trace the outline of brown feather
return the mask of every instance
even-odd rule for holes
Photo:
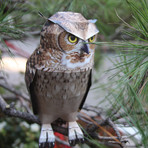
[[[30,57],[27,62],[26,67],[25,79],[28,91],[29,91],[32,103],[34,113],[39,115],[39,117],[42,123],[50,123],[58,118],[68,121],[75,121],[76,119],[78,109],[81,109],[86,99],[89,90],[91,85],[91,74],[94,58],[94,45],[90,45],[84,46],[89,48],[89,54],[88,54],[81,50],[84,41],[88,36],[98,33],[95,25],[84,18],[81,14],[77,13],[67,12],[59,12],[52,17],[45,23],[41,32],[40,45],[33,53]],[[68,42],[67,37],[69,32],[77,36],[77,37],[81,36],[78,40],[82,42],[77,42],[73,44]],[[88,30],[91,25],[93,27]],[[68,28],[70,31],[66,32]]]

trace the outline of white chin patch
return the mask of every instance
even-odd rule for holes
[[[73,63],[71,61],[71,57],[70,59],[66,59],[66,56],[68,55],[64,54],[63,55],[62,60],[61,64],[62,62],[62,65],[67,66],[65,67],[73,69],[78,68],[87,67],[88,64],[89,66],[92,60],[92,55],[93,57],[92,53],[88,53],[91,55],[88,57],[87,56],[83,62],[77,61],[79,62]]]

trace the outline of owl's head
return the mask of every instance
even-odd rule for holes
[[[50,17],[46,23],[45,23],[41,32],[41,39],[40,44],[43,49],[48,50],[49,48],[55,50],[60,51],[58,52],[62,53],[61,58],[61,64],[62,64],[69,68],[74,68],[81,67],[89,63],[93,60],[95,45],[96,44],[90,44],[96,41],[98,30],[95,25],[96,20],[86,20],[80,13],[68,12],[57,12],[57,13]]]

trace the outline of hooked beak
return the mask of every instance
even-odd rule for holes
[[[89,54],[89,50],[87,44],[84,44],[81,48],[81,50],[87,53],[88,54]]]

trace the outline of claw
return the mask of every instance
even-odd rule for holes
[[[83,137],[81,140],[80,138],[80,143],[82,143],[82,145],[85,141],[85,139]]]
[[[49,148],[54,148],[55,143],[53,142],[51,142],[49,146]]]
[[[70,147],[71,146],[75,146],[77,144],[75,140],[69,140]]]
[[[42,127],[40,136],[39,141],[39,148],[53,148],[54,146],[55,141],[55,137],[51,126],[50,124],[43,124]]]
[[[74,122],[69,122],[69,142],[70,146],[74,146],[78,143],[84,143],[84,136],[81,130],[76,121]]]
[[[54,145],[46,142],[45,143],[41,143],[39,144],[39,148],[53,148],[54,146]]]
[[[50,148],[49,142],[48,144],[46,141],[45,146],[45,148]]]
[[[39,146],[39,148],[44,148],[45,147],[45,143],[40,143]]]

